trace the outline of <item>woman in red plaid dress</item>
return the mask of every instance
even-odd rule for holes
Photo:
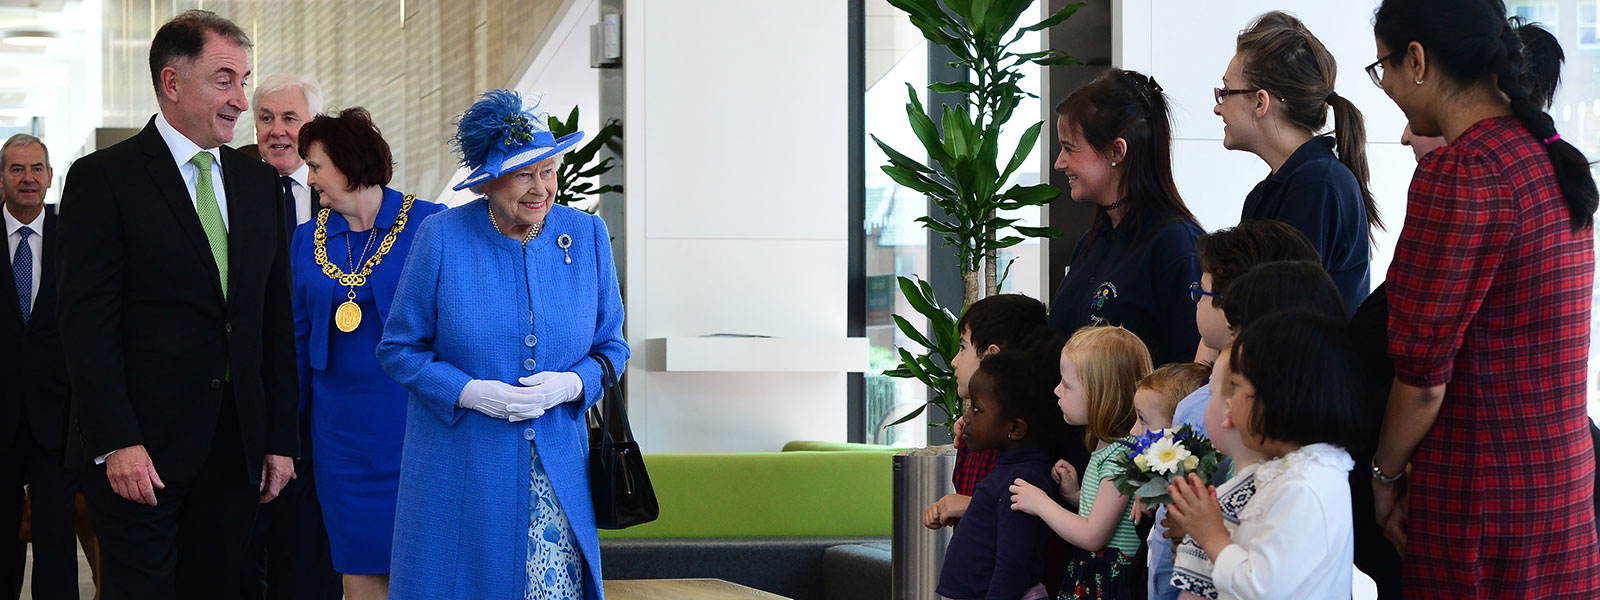
[[[1598,195],[1582,153],[1558,136],[1552,121],[1517,82],[1523,67],[1521,44],[1500,0],[1385,0],[1374,18],[1378,59],[1367,71],[1405,113],[1416,135],[1443,135],[1449,143],[1420,162],[1411,186],[1405,225],[1390,270],[1390,350],[1397,372],[1373,469],[1377,513],[1391,539],[1404,546],[1405,598],[1600,598],[1600,555],[1597,551],[1593,504],[1594,458],[1585,418],[1589,320],[1594,269],[1593,218]],[[1409,502],[1398,500],[1409,484]]]

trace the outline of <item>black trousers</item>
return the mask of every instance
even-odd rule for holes
[[[342,580],[332,565],[330,547],[314,482],[312,450],[308,419],[302,418],[300,426],[302,458],[295,462],[297,477],[289,482],[277,498],[261,507],[246,551],[245,564],[240,581],[240,597],[244,600],[338,600],[343,597]]]
[[[235,599],[246,542],[256,516],[259,497],[259,482],[248,481],[232,393],[228,390],[205,464],[192,482],[164,481],[166,488],[156,490],[157,506],[149,506],[123,499],[110,486],[104,465],[98,465],[84,477],[91,523],[100,543],[102,600]]]
[[[77,566],[77,542],[75,532],[75,496],[80,486],[80,473],[64,468],[63,451],[44,449],[38,445],[24,418],[8,454],[0,460],[0,525],[0,539],[13,542],[18,539],[24,497],[23,486],[27,484],[31,505],[31,521],[34,562],[33,567],[32,596],[35,600],[78,599]],[[21,588],[26,546],[18,542],[0,545],[4,552],[6,568],[0,578],[9,597],[18,597]]]

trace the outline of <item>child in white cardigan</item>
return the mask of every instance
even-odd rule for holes
[[[1279,599],[1283,598],[1343,600],[1351,597],[1353,540],[1347,473],[1354,465],[1344,448],[1357,439],[1361,376],[1357,358],[1340,319],[1305,311],[1291,311],[1267,316],[1248,326],[1236,340],[1229,357],[1226,405],[1229,419],[1239,430],[1244,444],[1264,458],[1254,472],[1255,493],[1238,512],[1238,526],[1228,531],[1215,492],[1197,477],[1177,480],[1168,490],[1174,500],[1168,514],[1215,562],[1211,575],[1219,599]]]

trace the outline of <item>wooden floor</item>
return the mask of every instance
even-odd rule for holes
[[[91,600],[94,596],[94,587],[90,570],[85,557],[80,549],[78,556],[78,566],[79,596],[80,600]],[[32,598],[31,584],[32,558],[30,546],[24,580],[23,590],[21,598],[26,599]]]

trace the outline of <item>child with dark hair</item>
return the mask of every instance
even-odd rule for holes
[[[1058,380],[1054,359],[1066,341],[1055,336],[1028,347],[1001,350],[985,357],[969,381],[970,403],[965,430],[968,446],[974,450],[995,452],[994,466],[974,490],[964,518],[958,523],[948,548],[937,591],[941,598],[960,600],[981,598],[1035,600],[1049,597],[1042,580],[1047,536],[1043,520],[1012,509],[1008,487],[1017,479],[1048,487],[1062,419],[1052,392]]]
[[[970,410],[969,382],[982,359],[1010,346],[1020,343],[1028,336],[1046,326],[1046,308],[1040,301],[1021,294],[999,294],[981,299],[966,308],[956,326],[961,337],[960,348],[951,365],[957,382],[957,390],[964,403],[963,412]],[[953,524],[963,515],[977,485],[992,470],[997,450],[974,450],[965,443],[965,430],[968,420],[965,414],[957,420],[954,430],[955,444],[958,450],[955,469],[952,477],[955,491],[930,504],[924,511],[924,525],[932,530]]]
[[[1210,575],[1218,597],[1248,599],[1351,599],[1353,538],[1347,472],[1355,465],[1344,448],[1361,438],[1357,407],[1361,389],[1360,367],[1343,318],[1301,309],[1274,313],[1251,323],[1239,336],[1230,350],[1225,420],[1237,426],[1244,445],[1265,459],[1254,470],[1254,495],[1237,511],[1238,527],[1229,532],[1217,496],[1197,474],[1177,480],[1168,489],[1173,501],[1168,514],[1216,561]]]
[[[1241,328],[1269,314],[1293,308],[1331,315],[1345,315],[1345,307],[1332,279],[1321,266],[1309,261],[1297,260],[1269,262],[1257,265],[1234,282],[1227,297],[1222,301],[1222,310],[1228,322],[1236,328]]]
[[[1319,256],[1309,239],[1295,227],[1271,219],[1255,219],[1202,236],[1197,245],[1203,275],[1191,288],[1191,297],[1195,302],[1195,317],[1203,346],[1212,351],[1220,351],[1230,342],[1241,323],[1228,318],[1223,309],[1223,302],[1234,293],[1235,281],[1263,262],[1288,260],[1320,263]],[[1166,542],[1165,508],[1157,509],[1150,534],[1147,587],[1148,597],[1154,600],[1175,600],[1179,591],[1171,585],[1174,557],[1172,545]],[[1205,435],[1207,427],[1204,417],[1211,386],[1202,386],[1181,401],[1174,410],[1173,426],[1189,425]]]

